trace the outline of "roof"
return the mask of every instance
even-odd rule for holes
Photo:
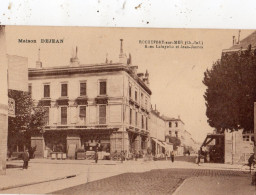
[[[66,75],[77,74],[82,74],[100,72],[124,71],[128,73],[146,92],[150,95],[152,94],[151,90],[149,88],[138,76],[133,73],[131,67],[121,63],[114,63],[110,64],[99,64],[81,65],[74,67],[68,66],[48,67],[44,67],[39,69],[37,68],[29,68],[28,72],[29,78],[30,80],[34,77],[47,76]]]
[[[244,49],[246,49],[250,43],[252,46],[252,47],[256,47],[256,31],[254,31],[254,32],[242,40],[241,40],[239,44],[233,45],[230,49],[230,50],[237,49],[241,49],[241,47]]]
[[[166,121],[180,121],[184,124],[185,124],[182,120],[178,118],[177,120],[177,118],[169,117],[168,117],[164,115],[162,115],[161,118]]]

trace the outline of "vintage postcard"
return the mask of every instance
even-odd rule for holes
[[[43,194],[47,193],[60,194],[244,194],[255,194],[255,176],[254,107],[256,100],[256,32],[253,30],[134,28],[13,26],[0,26],[0,66],[1,70],[0,109],[0,194]]]

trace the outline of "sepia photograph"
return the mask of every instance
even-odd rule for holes
[[[0,194],[172,194],[176,195],[199,194],[247,194],[254,195],[256,191],[256,149],[255,145],[256,105],[256,31],[239,29],[138,28],[118,27],[24,26],[0,25],[0,32],[0,166]]]

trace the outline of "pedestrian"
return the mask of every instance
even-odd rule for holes
[[[201,150],[199,150],[198,153],[198,157],[196,158],[198,158],[197,162],[198,166],[199,166],[201,155]]]
[[[171,154],[171,160],[173,164],[174,161],[174,151],[172,151]]]
[[[167,160],[168,157],[168,152],[167,150],[165,154],[166,160],[167,162],[168,158]]]
[[[95,163],[99,162],[98,161],[98,151],[96,149],[95,156]]]
[[[120,156],[121,154],[121,163],[123,163],[124,159],[124,152],[122,150]]]
[[[22,156],[23,158],[24,163],[23,164],[23,169],[28,169],[28,165],[29,157],[28,149],[26,149],[23,154]]]
[[[138,157],[137,151],[136,149],[134,153],[135,159],[136,162]]]

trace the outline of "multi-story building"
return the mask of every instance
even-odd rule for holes
[[[167,154],[165,153],[167,153],[169,157],[171,151],[173,150],[173,144],[169,143],[170,142],[165,142],[165,136],[166,130],[165,119],[160,116],[160,112],[156,109],[156,107],[155,105],[155,109],[151,109],[150,116],[150,128],[151,146],[153,155]]]
[[[122,38],[119,59],[118,63],[107,62],[100,64],[80,64],[76,51],[75,56],[71,58],[69,66],[49,67],[42,67],[42,63],[39,58],[36,64],[36,68],[29,69],[29,89],[31,94],[37,105],[44,106],[47,114],[45,120],[46,125],[44,133],[31,136],[31,146],[37,146],[36,156],[42,157],[45,150],[52,151],[60,150],[67,153],[71,157],[70,147],[81,148],[88,150],[93,150],[97,143],[103,151],[115,152],[146,149],[149,141],[149,130],[148,126],[149,120],[150,101],[151,91],[149,87],[149,72],[137,74],[137,66],[131,65],[131,57],[127,58],[123,51]]]
[[[174,137],[180,138],[181,135],[184,131],[184,123],[180,118],[179,116],[178,119],[174,118],[170,118],[165,116],[161,116],[164,118],[166,127],[166,135],[168,135]]]

